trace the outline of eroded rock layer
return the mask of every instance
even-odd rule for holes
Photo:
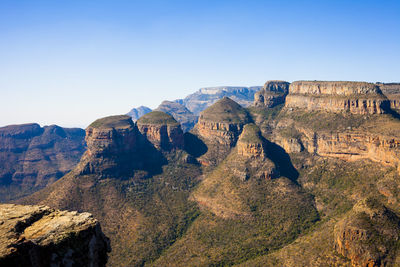
[[[199,159],[204,165],[215,164],[227,156],[231,148],[235,146],[239,136],[242,131],[244,125],[250,122],[250,118],[246,110],[232,100],[226,97],[223,98],[200,114],[199,120],[194,129],[193,132],[201,138],[206,143],[208,150],[206,154]]]
[[[155,147],[161,149],[168,150],[176,148],[181,149],[183,148],[184,144],[183,132],[179,123],[171,116],[161,111],[154,111],[147,114],[140,118],[137,122],[137,126],[141,134],[147,138]]]
[[[379,83],[377,84],[383,93],[390,101],[390,106],[392,109],[399,110],[400,108],[400,83]]]
[[[394,246],[399,239],[400,229],[400,219],[392,212],[375,200],[371,199],[367,199],[361,201],[355,205],[352,211],[343,219],[336,224],[334,233],[335,237],[335,248],[338,253],[350,259],[353,266],[367,267],[384,266],[390,266],[391,258],[395,251]]]
[[[97,220],[93,218],[91,214],[56,210],[50,208],[45,206],[27,206],[8,204],[0,204],[0,266],[105,266],[107,259],[107,254],[110,250],[108,238],[103,233]]]
[[[82,174],[96,173],[103,176],[114,175],[128,174],[132,172],[132,165],[131,163],[133,155],[137,147],[137,129],[130,117],[126,115],[119,115],[102,118],[97,120],[87,127],[86,132],[87,151],[85,153],[80,163],[81,171]]]
[[[259,107],[266,107],[271,108],[277,105],[285,103],[285,99],[288,92],[290,83],[283,81],[267,81],[262,89],[256,93],[255,92],[254,99],[254,106]]]
[[[341,112],[346,111],[355,114],[381,114],[386,113],[390,107],[390,102],[382,93],[378,86],[372,83],[360,82],[338,82],[316,81],[299,81],[291,83],[289,90],[289,94],[286,98],[285,108],[299,108],[311,111],[316,110],[323,110],[333,112]]]
[[[55,181],[71,170],[79,161],[85,149],[84,130],[76,128],[64,128],[54,125],[41,127],[37,124],[24,124],[22,125],[12,125],[0,128],[0,190],[4,189],[6,192],[0,192],[0,201],[11,199],[15,197],[36,191]],[[6,194],[10,191],[10,195]]]

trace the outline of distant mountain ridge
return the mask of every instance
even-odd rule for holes
[[[130,116],[134,122],[135,121],[138,120],[140,117],[152,111],[153,110],[145,106],[141,106],[137,108],[132,108],[126,115]]]
[[[213,104],[220,99],[224,97],[228,97],[243,106],[246,107],[250,106],[253,102],[254,98],[254,94],[258,91],[262,89],[262,86],[244,87],[222,86],[218,87],[211,87],[201,88],[194,93],[189,95],[183,99],[174,100],[179,103],[185,106],[193,113],[197,115],[202,111]]]

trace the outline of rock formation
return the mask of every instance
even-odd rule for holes
[[[254,124],[246,124],[244,127],[242,132],[237,142],[237,150],[239,155],[249,158],[265,158],[265,150],[260,131],[258,127]]]
[[[102,232],[100,225],[89,213],[83,213],[55,210],[45,206],[27,206],[8,204],[0,204],[0,266],[105,266],[107,261],[107,254],[110,250],[109,241]]]
[[[400,108],[400,83],[377,83],[377,84],[383,93],[390,101],[390,106],[392,109],[399,110]]]
[[[129,116],[125,115],[119,115],[117,116],[112,116],[99,119],[94,122],[87,127],[86,132],[87,151],[85,153],[80,164],[82,174],[95,173],[104,176],[117,176],[125,174],[132,174],[134,163],[133,159],[137,146],[137,128]]]
[[[160,111],[154,111],[147,114],[140,118],[137,122],[137,126],[142,135],[146,137],[156,148],[166,150],[170,150],[175,148],[182,149],[184,145],[183,133],[180,125],[172,116]]]
[[[277,105],[282,104],[285,102],[286,95],[288,94],[289,88],[290,83],[283,81],[267,81],[262,89],[256,93],[255,92],[254,99],[254,106],[259,107],[264,107],[271,108]]]
[[[158,107],[155,111],[161,111],[166,113],[174,117],[174,119],[178,121],[181,125],[183,131],[186,132],[192,129],[196,123],[199,117],[195,115],[191,112],[184,106],[176,102],[168,101],[163,101]]]
[[[190,95],[183,99],[175,100],[179,103],[183,105],[189,109],[193,114],[197,115],[204,110],[219,100],[224,97],[228,97],[241,105],[245,107],[252,105],[254,98],[254,94],[263,87],[258,86],[250,87],[235,87],[223,86],[221,87],[215,87],[201,88],[196,92]]]
[[[361,201],[355,205],[353,209],[347,217],[338,222],[335,226],[335,248],[337,252],[350,259],[353,266],[364,266],[368,267],[381,266],[389,266],[392,260],[395,245],[399,239],[400,235],[400,219],[392,212],[375,200],[370,198]]]
[[[141,106],[137,108],[134,108],[129,112],[125,115],[127,115],[131,117],[133,121],[137,121],[139,118],[148,113],[152,111],[150,108],[143,106]]]
[[[242,131],[244,125],[250,122],[250,117],[245,109],[231,99],[224,97],[213,105],[208,108],[201,113],[198,122],[193,130],[193,132],[201,138],[205,142],[208,147],[208,150],[206,154],[200,158],[200,162],[206,165],[215,164],[225,157],[229,152],[232,147],[234,147],[239,136]]]
[[[309,111],[318,110],[323,110],[333,112],[341,112],[345,111],[355,114],[379,114],[386,113],[390,106],[390,102],[382,93],[378,86],[372,83],[360,82],[338,82],[316,81],[298,81],[292,83],[289,88],[289,94],[286,98],[285,108],[298,108],[305,109]]]
[[[41,127],[37,124],[24,124],[22,125],[12,125],[0,128],[0,201],[14,198],[29,193],[36,191],[55,181],[71,170],[79,160],[85,149],[84,130],[76,128],[64,128],[54,125]]]

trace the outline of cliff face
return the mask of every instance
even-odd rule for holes
[[[390,107],[390,102],[382,93],[378,86],[372,83],[360,82],[336,82],[314,81],[298,81],[291,84],[289,90],[289,94],[286,98],[285,108],[299,108],[311,111],[322,110],[333,112],[339,112],[346,111],[355,114],[385,114]]]
[[[181,149],[184,147],[184,143],[183,132],[179,123],[171,116],[163,112],[159,111],[154,111],[145,115],[137,121],[137,126],[141,134],[157,148],[165,150],[177,149]]]
[[[255,92],[254,99],[254,106],[259,107],[264,107],[271,108],[277,105],[282,104],[285,102],[286,95],[288,94],[289,88],[290,83],[283,81],[267,81],[262,89],[256,93]]]
[[[9,204],[2,204],[0,207],[0,266],[105,266],[107,261],[107,254],[110,250],[108,238],[102,232],[99,223],[88,213],[81,213],[55,210],[45,206],[25,206]]]
[[[158,106],[159,107],[155,110],[164,112],[174,117],[174,119],[178,121],[181,125],[183,131],[186,132],[192,129],[196,123],[199,117],[195,115],[191,112],[183,105],[176,102],[168,101],[164,101]]]
[[[362,159],[369,159],[373,161],[400,168],[400,138],[395,136],[389,136],[381,134],[376,134],[358,130],[332,131],[315,131],[299,126],[288,126],[295,127],[297,133],[297,137],[284,137],[278,134],[274,136],[274,141],[284,148],[288,153],[306,151],[312,154],[328,157],[335,157],[344,160],[352,161]]]
[[[400,83],[379,83],[377,84],[383,93],[390,101],[390,107],[393,109],[399,110],[400,108]]]
[[[56,125],[41,127],[37,124],[26,124],[22,125],[12,125],[0,128],[0,201],[5,200],[28,193],[36,191],[55,181],[71,170],[78,162],[85,149],[84,130],[80,129],[74,129],[62,128]]]
[[[379,266],[390,266],[393,259],[394,246],[399,239],[400,229],[400,219],[392,212],[375,200],[367,199],[356,204],[353,209],[347,217],[338,222],[335,226],[334,234],[336,251],[345,257],[349,258],[353,266],[366,266],[370,267]]]
[[[137,147],[137,129],[129,116],[122,115],[108,117],[97,120],[87,127],[86,132],[87,151],[85,153],[80,164],[82,174],[96,173],[103,176],[128,174],[132,172],[132,164],[129,164]]]
[[[208,148],[207,153],[200,158],[199,161],[205,165],[215,164],[225,157],[226,157],[232,147],[234,147],[239,136],[242,131],[244,125],[250,122],[250,118],[246,110],[229,98],[225,97],[201,113],[198,122],[193,130],[193,132],[201,138],[206,144]]]

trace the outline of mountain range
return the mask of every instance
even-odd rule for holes
[[[241,95],[253,95],[252,105],[219,94],[223,88],[202,90],[185,99],[198,99],[189,107],[183,101],[165,102],[156,110],[143,115],[134,122],[128,114],[97,119],[85,131],[86,149],[78,163],[61,178],[32,194],[14,199],[14,203],[26,205],[47,205],[52,212],[60,209],[91,213],[99,222],[104,233],[110,240],[111,250],[107,266],[396,266],[400,265],[400,123],[399,106],[400,84],[332,81],[269,81],[253,94],[249,88],[230,88]],[[18,134],[20,130],[12,130],[13,135],[3,133],[4,144],[31,139],[34,134]],[[186,132],[179,121],[198,113],[198,119],[187,124]],[[207,95],[207,101],[218,100],[205,107],[199,93]],[[102,240],[99,244],[105,254],[106,238],[100,235]],[[6,152],[19,154],[19,150],[10,148]],[[37,136],[46,130],[38,130]],[[66,133],[63,141],[69,139]]]

